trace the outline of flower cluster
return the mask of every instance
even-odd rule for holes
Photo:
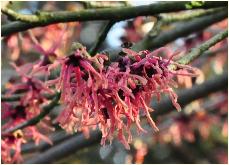
[[[22,123],[27,121],[41,113],[40,105],[46,105],[49,101],[45,95],[54,95],[54,89],[61,90],[61,101],[65,107],[56,120],[67,132],[82,131],[88,138],[90,129],[95,129],[98,127],[102,133],[101,145],[105,145],[107,141],[111,142],[116,135],[127,150],[132,139],[131,125],[135,125],[139,134],[148,132],[140,125],[140,117],[145,116],[148,122],[155,131],[159,131],[149,112],[155,111],[148,106],[155,97],[159,102],[162,94],[168,94],[177,110],[181,109],[177,101],[177,96],[173,89],[177,84],[173,79],[174,76],[196,76],[195,71],[193,68],[175,63],[172,59],[176,54],[173,54],[165,48],[161,48],[152,52],[147,50],[136,52],[126,47],[130,44],[123,44],[123,48],[117,61],[109,63],[108,56],[104,54],[98,54],[92,58],[88,53],[85,47],[79,44],[70,55],[62,58],[56,55],[55,51],[59,44],[57,41],[47,52],[38,43],[35,45],[36,49],[42,53],[44,58],[35,65],[31,63],[19,67],[14,64],[12,64],[20,77],[19,83],[14,83],[8,86],[5,95],[10,96],[20,91],[25,92],[17,104],[2,103],[2,118],[5,123],[2,127],[3,134],[2,143],[2,160],[7,163],[22,162],[21,145],[32,138],[37,145],[40,140],[44,140],[51,144],[52,142],[38,129],[53,130],[47,123],[51,119],[47,116],[36,125],[12,132],[8,131]],[[56,79],[43,82],[39,76],[50,76],[50,71],[61,65],[60,76]],[[168,60],[157,55],[162,51],[166,51],[169,55]],[[171,64],[178,66],[179,70],[175,71],[168,69]]]
[[[39,107],[33,108],[33,106],[32,105],[28,105],[24,106],[21,101],[17,106],[7,103],[2,103],[2,120],[6,122],[5,123],[2,127],[2,131],[1,148],[2,158],[3,162],[8,163],[13,163],[17,162],[18,163],[22,162],[21,149],[21,145],[31,139],[35,140],[34,141],[37,146],[41,140],[43,140],[50,144],[52,144],[52,143],[49,139],[49,138],[42,134],[39,129],[43,128],[44,129],[53,131],[53,129],[46,123],[49,119],[48,117],[44,118],[38,125],[30,126],[27,127],[22,130],[19,130],[12,132],[13,133],[6,131],[17,126],[35,116],[40,113],[40,109],[36,109]]]
[[[47,132],[54,131],[54,128],[50,126],[50,117],[46,116],[37,124],[32,126],[28,126],[24,128],[14,131],[10,131],[19,125],[26,122],[31,119],[38,116],[42,111],[40,107],[42,105],[47,105],[49,102],[47,96],[54,96],[54,89],[50,88],[50,87],[46,80],[44,83],[41,78],[47,79],[50,74],[50,70],[56,67],[55,59],[58,58],[59,53],[56,51],[60,48],[61,42],[59,42],[65,38],[65,29],[59,28],[58,25],[54,25],[49,27],[52,32],[56,32],[54,36],[58,36],[60,40],[50,43],[50,36],[45,36],[43,40],[46,44],[39,44],[39,43],[34,34],[30,31],[28,39],[31,40],[30,45],[30,51],[32,46],[42,55],[40,60],[33,63],[29,63],[19,66],[14,63],[10,63],[19,75],[6,85],[5,96],[10,97],[15,94],[23,92],[23,94],[18,102],[9,104],[10,103],[2,103],[2,117],[3,123],[2,130],[3,134],[2,139],[2,156],[3,162],[8,163],[18,163],[22,162],[21,151],[21,145],[29,140],[33,140],[37,146],[41,140],[43,140],[52,145],[52,141],[45,135],[43,135]],[[51,45],[48,50],[41,45]],[[45,33],[47,35],[51,33]],[[27,42],[24,43],[28,44]]]
[[[62,67],[58,87],[61,91],[61,101],[67,105],[57,119],[61,126],[69,132],[78,131],[88,132],[90,128],[96,128],[97,124],[102,132],[102,137],[101,144],[104,145],[108,139],[111,142],[116,132],[119,139],[128,150],[129,148],[129,144],[132,140],[131,125],[135,124],[139,133],[142,132],[147,132],[140,126],[140,118],[143,114],[155,131],[159,130],[149,114],[154,110],[148,106],[154,95],[159,101],[162,94],[168,94],[177,110],[181,109],[177,101],[177,96],[172,87],[176,85],[175,81],[172,78],[176,75],[191,76],[195,76],[194,70],[191,67],[178,65],[180,69],[189,71],[185,73],[169,70],[169,64],[179,65],[173,61],[172,58],[177,54],[171,55],[168,60],[156,55],[167,48],[161,48],[153,52],[147,51],[136,52],[128,48],[123,48],[121,53],[125,56],[120,57],[117,62],[112,62],[108,67],[104,64],[108,57],[102,54],[98,54],[94,57],[90,57],[85,47],[81,47],[69,56],[66,57],[60,61]]]
[[[24,91],[25,93],[20,99],[18,103],[10,103],[2,102],[2,115],[1,117],[4,124],[2,126],[2,137],[1,141],[2,145],[1,146],[2,156],[3,162],[8,163],[13,163],[17,162],[18,163],[22,162],[21,149],[21,145],[32,138],[37,146],[42,139],[50,144],[53,144],[46,136],[41,133],[39,129],[52,130],[54,129],[47,124],[49,117],[47,116],[37,125],[27,127],[21,130],[17,130],[13,132],[9,131],[19,125],[37,116],[41,111],[40,105],[46,104],[49,102],[44,95],[45,94],[53,95],[55,93],[51,89],[46,86],[42,81],[38,79],[35,74],[30,74],[33,69],[32,65],[30,64],[19,67],[14,64],[12,64],[21,78],[10,84],[6,90],[5,95],[9,97],[16,93],[20,91]]]

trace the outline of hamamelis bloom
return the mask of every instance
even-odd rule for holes
[[[50,144],[52,144],[52,143],[49,138],[42,134],[37,130],[36,126],[32,126],[25,128],[23,131],[19,130],[13,133],[5,134],[2,135],[1,144],[1,156],[4,163],[22,163],[23,161],[23,159],[21,153],[21,148],[22,144],[27,142],[28,140],[32,139],[34,140],[36,145],[38,145],[41,140],[43,140]]]
[[[45,121],[48,120],[48,117],[45,118],[36,125],[32,126],[29,126],[21,130],[18,130],[12,133],[7,133],[7,129],[8,130],[17,126],[27,121],[33,117],[34,117],[34,108],[29,106],[24,106],[21,104],[14,106],[12,104],[6,103],[2,103],[2,120],[4,123],[1,128],[2,132],[1,143],[2,150],[1,155],[4,163],[20,163],[22,162],[21,151],[21,147],[22,143],[26,143],[29,140],[34,140],[36,145],[38,145],[41,140],[43,140],[50,144],[52,144],[52,143],[49,138],[42,134],[39,130],[39,128],[47,129],[52,130],[52,128],[48,125],[47,125]],[[12,152],[14,153],[12,156]]]
[[[35,140],[36,145],[42,140],[43,140],[51,144],[52,142],[44,135],[39,131],[40,128],[53,131],[53,128],[48,125],[47,121],[51,119],[47,116],[43,119],[36,125],[27,127],[18,131],[21,131],[20,137],[14,136],[14,132],[10,134],[9,130],[14,128],[19,125],[35,117],[40,114],[41,110],[40,105],[49,103],[44,94],[53,94],[53,92],[45,83],[38,79],[38,78],[35,74],[31,74],[31,70],[32,66],[31,64],[23,65],[25,66],[18,67],[14,64],[12,64],[16,71],[20,77],[19,82],[12,84],[10,88],[6,90],[6,95],[10,96],[20,90],[23,90],[24,92],[23,96],[20,99],[17,104],[11,104],[4,102],[2,104],[2,119],[4,123],[1,129],[3,133],[2,140],[2,149],[5,152],[2,152],[2,156],[4,163],[18,163],[22,161],[21,154],[21,144],[28,140]],[[12,157],[12,151],[15,153]]]
[[[39,79],[39,72],[35,73],[37,74],[31,72],[33,64],[31,63],[19,67],[12,63],[11,64],[15,69],[19,76],[20,80],[17,82],[13,84],[7,89],[6,94],[8,96],[12,96],[10,95],[14,94],[19,91],[25,91],[25,93],[22,99],[21,100],[22,104],[25,105],[29,104],[32,106],[38,105],[41,103],[47,102],[47,100],[44,96],[44,94],[48,94],[50,95],[54,94],[54,91],[47,86],[44,82]]]
[[[4,163],[21,163],[23,159],[22,160],[21,151],[21,147],[22,143],[25,143],[25,141],[20,134],[16,133],[14,134],[5,135],[4,139],[1,140],[1,157]],[[14,152],[12,155],[12,151]]]
[[[150,112],[155,111],[148,106],[154,95],[159,102],[161,94],[168,94],[177,110],[181,109],[177,101],[177,96],[172,87],[177,84],[172,79],[175,75],[190,76],[196,76],[191,67],[180,65],[173,62],[172,59],[176,54],[170,56],[169,59],[164,59],[156,55],[161,51],[167,50],[165,48],[161,48],[153,52],[146,51],[136,52],[130,49],[123,48],[123,53],[125,56],[120,58],[117,62],[113,62],[110,66],[104,66],[104,60],[106,60],[105,55],[98,55],[94,57],[90,57],[86,51],[86,48],[79,48],[71,55],[66,57],[61,61],[62,67],[58,86],[62,93],[61,99],[67,106],[57,119],[61,126],[69,132],[82,130],[86,130],[97,125],[102,132],[102,137],[101,144],[104,145],[108,139],[111,142],[117,131],[118,140],[129,150],[129,144],[132,140],[132,134],[130,130],[132,124],[136,125],[138,132],[147,132],[140,126],[140,118],[142,113],[145,116],[148,122],[156,132],[158,129],[155,123],[150,116]],[[184,74],[180,72],[169,70],[169,64],[179,65],[180,70],[181,69],[189,71]]]

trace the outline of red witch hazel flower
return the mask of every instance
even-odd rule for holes
[[[46,78],[47,80],[47,76],[50,75],[50,70],[56,67],[55,63],[55,59],[59,56],[56,53],[56,51],[60,46],[66,30],[65,28],[61,31],[60,32],[58,38],[60,39],[58,40],[57,41],[52,43],[51,47],[47,50],[44,49],[40,43],[39,45],[39,43],[31,31],[29,33],[30,37],[34,44],[34,48],[42,55],[42,59],[38,61],[35,65],[33,65],[32,71],[33,75],[34,73],[44,71],[45,76],[46,74]],[[50,63],[54,63],[53,65],[49,65],[47,64],[52,64]]]
[[[12,104],[4,102],[2,104],[2,119],[4,123],[1,128],[2,132],[2,140],[1,138],[2,146],[2,158],[5,163],[15,163],[15,162],[19,163],[22,161],[21,152],[21,147],[22,143],[24,143],[28,140],[33,139],[37,145],[41,140],[43,140],[51,144],[53,143],[44,135],[40,133],[39,128],[48,129],[52,131],[54,130],[46,123],[50,118],[47,116],[35,126],[29,126],[21,130],[14,132],[8,131],[38,115],[41,111],[40,104],[47,104],[48,100],[44,96],[44,94],[54,94],[54,92],[49,88],[40,80],[33,74],[30,72],[32,68],[30,64],[20,67],[18,67],[14,64],[12,64],[18,73],[20,77],[20,82],[16,84],[12,84],[10,88],[6,90],[6,95],[10,96],[21,90],[25,91],[25,94],[21,98],[18,103]]]
[[[49,88],[48,87],[45,83],[40,80],[37,75],[40,73],[38,72],[36,72],[36,74],[31,72],[33,64],[32,63],[26,64],[22,66],[19,67],[17,66],[13,63],[10,64],[13,66],[20,77],[20,82],[16,84],[11,85],[9,89],[7,90],[6,95],[9,96],[21,90],[24,91],[26,91],[26,93],[21,100],[23,103],[21,104],[31,104],[37,102],[44,102],[48,100],[44,97],[44,94],[54,94],[54,91]]]
[[[129,144],[132,140],[132,134],[130,129],[132,124],[136,125],[138,132],[147,132],[140,126],[140,115],[143,114],[155,131],[159,130],[149,114],[154,110],[148,106],[154,95],[159,101],[162,93],[168,94],[177,110],[181,109],[177,101],[177,96],[171,87],[175,85],[175,83],[172,79],[175,75],[192,76],[196,76],[191,67],[179,65],[180,70],[186,70],[190,71],[185,73],[170,70],[168,66],[171,64],[178,65],[172,61],[173,55],[168,59],[164,59],[156,55],[161,51],[166,50],[166,48],[161,48],[153,52],[146,51],[136,52],[127,48],[123,48],[122,53],[124,56],[119,58],[118,62],[114,62],[107,66],[104,65],[104,61],[107,60],[106,55],[98,54],[94,57],[90,57],[85,48],[81,47],[72,54],[61,60],[62,68],[58,86],[62,93],[61,99],[67,106],[57,119],[61,126],[69,132],[77,131],[80,130],[86,132],[91,128],[98,126],[102,133],[102,137],[101,144],[104,145],[108,139],[111,142],[115,133],[117,132],[118,138],[128,150],[129,148]]]
[[[2,120],[6,122],[2,127],[2,132],[3,130],[1,142],[2,152],[3,153],[1,153],[3,161],[6,163],[18,163],[22,162],[21,149],[21,145],[27,141],[27,140],[32,139],[34,140],[36,145],[42,140],[46,141],[50,144],[52,144],[52,142],[44,135],[39,132],[38,127],[42,127],[46,129],[50,127],[43,122],[48,118],[43,119],[39,124],[35,126],[31,126],[27,127],[22,130],[18,130],[13,132],[14,133],[8,132],[7,131],[12,128],[13,128],[22,123],[30,119],[34,115],[32,111],[33,107],[28,106],[24,106],[20,103],[19,105],[14,106],[10,104],[6,103],[2,103]]]
[[[23,143],[25,143],[25,141],[21,136],[20,132],[18,132],[14,134],[5,135],[5,136],[4,140],[1,140],[1,153],[2,159],[4,163],[18,163],[22,162],[21,149],[22,142]],[[14,152],[13,156],[11,156],[12,154],[12,149]]]

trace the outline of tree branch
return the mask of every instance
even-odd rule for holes
[[[2,95],[1,97],[1,101],[4,102],[9,102],[20,101],[20,100],[23,96],[23,94],[15,94],[11,96],[6,96]],[[47,99],[52,99],[57,95],[55,94],[52,95],[48,94],[44,94],[43,96]],[[28,92],[26,91],[25,91],[23,92]]]
[[[89,139],[85,139],[83,135],[83,134],[75,136],[61,143],[40,154],[39,155],[28,160],[24,163],[36,164],[34,163],[51,163],[66,156],[83,148],[90,146],[93,144],[99,143],[100,139],[101,139],[101,135],[100,131],[96,130],[91,133],[91,135]],[[200,85],[195,85],[193,88],[189,89],[183,90],[177,93],[179,98],[178,101],[182,107],[183,106],[186,105],[191,102],[197,99],[199,99],[206,96],[210,94],[227,88],[228,77],[228,73],[224,73],[223,75],[217,76],[215,78],[208,80],[202,84]],[[174,108],[171,102],[168,98],[164,98],[160,103],[156,103],[152,104],[152,107],[156,110],[152,113],[153,117],[155,117],[166,114],[173,110]]]
[[[168,14],[162,14],[159,16],[163,18],[160,19],[162,19],[163,25],[172,23],[182,21],[189,21],[194,18],[199,17],[200,17],[208,15],[217,13],[227,8],[217,8],[215,9],[204,10],[200,10],[184,13]]]
[[[33,158],[27,161],[25,161],[26,164],[30,164],[45,163],[52,162],[64,157],[85,147],[95,145],[93,144],[98,144],[101,138],[101,134],[98,130],[90,132],[90,138],[86,140],[83,134],[77,135],[55,146]]]
[[[80,11],[71,12],[69,11],[47,12],[38,12],[34,15],[29,15],[32,19],[28,19],[28,14],[25,20],[20,17],[15,17],[15,12],[14,14],[6,13],[12,16],[16,19],[19,19],[20,21],[16,21],[2,26],[0,31],[2,31],[1,36],[6,36],[18,32],[27,30],[33,28],[37,27],[50,25],[50,24],[67,22],[78,21],[101,20],[113,20],[118,21],[133,18],[139,16],[146,16],[169,12],[174,12],[182,10],[190,10],[186,6],[188,2],[183,1],[179,2],[162,2],[149,5],[145,5],[141,6],[133,7],[107,8],[103,9],[91,9]],[[222,7],[227,6],[227,2],[220,1],[212,2],[206,1],[200,6],[193,7],[192,9],[202,8],[206,9],[211,8]],[[21,21],[29,21],[30,22],[19,22]]]
[[[108,21],[104,28],[102,30],[94,44],[89,51],[89,53],[91,56],[95,55],[95,54],[103,42],[105,40],[108,33],[112,27],[115,23],[115,21]]]
[[[187,64],[188,64],[195,59],[201,55],[207,50],[211,47],[214,46],[214,45],[228,37],[228,30],[223,30],[225,31],[221,32],[210,39],[203,43],[199,46],[190,50],[190,53],[189,53],[181,58],[182,59],[178,60],[178,63],[186,65]]]
[[[155,37],[154,35],[152,38],[150,34],[149,34],[141,41],[134,45],[133,48],[134,50],[138,51],[146,49],[148,49],[152,50],[160,47],[165,45],[178,38],[186,36],[193,33],[193,32],[197,32],[202,30],[209,26],[226,18],[227,18],[228,14],[228,12],[227,10],[223,10],[223,11],[211,15],[200,17],[188,22],[186,22],[183,24],[174,28],[174,29],[164,32]]]
[[[203,55],[204,56],[200,56],[204,58],[209,57],[213,57],[213,56],[218,54],[219,53],[227,52],[228,48],[228,45],[226,45],[218,49],[212,51],[210,50],[206,51]]]
[[[21,99],[22,95],[16,94],[15,94],[11,96],[1,96],[1,102],[10,102],[19,101]]]
[[[19,129],[22,129],[28,126],[34,125],[40,122],[40,120],[44,118],[47,114],[48,115],[51,110],[58,104],[60,97],[60,93],[57,93],[55,97],[50,104],[47,105],[42,108],[42,112],[37,116],[31,119],[12,128],[10,128],[8,129],[3,132],[2,133],[2,134],[11,133]]]
[[[138,51],[149,49],[147,50],[153,50],[166,45],[167,44],[177,39],[177,38],[184,37],[193,33],[196,32],[200,31],[217,22],[221,21],[226,18],[227,18],[228,14],[228,10],[224,10],[224,11],[214,14],[197,18],[196,18],[191,21],[185,22],[173,29],[163,32],[156,36],[155,35],[151,33],[144,37],[144,39],[137,43],[132,47],[133,50]],[[122,49],[112,49],[106,51],[109,57],[110,61],[116,61],[119,57],[119,53]]]
[[[180,13],[172,14],[160,14],[157,19],[156,25],[154,25],[154,26],[149,33],[149,35],[151,38],[155,37],[160,33],[163,26],[167,25],[172,23],[179,22],[189,21],[195,18],[204,16],[209,15],[220,12],[221,11],[227,8],[217,8],[215,9],[204,10],[200,10],[189,12]]]
[[[22,146],[22,150],[21,148],[22,153],[27,153],[39,151],[43,151],[49,148],[50,147],[51,147],[53,146],[48,143],[44,141],[41,141],[38,146],[33,143],[35,142],[30,142],[23,145]],[[50,139],[53,143],[53,145],[56,145],[70,138],[79,134],[80,133],[68,134],[64,131],[66,130],[60,130],[62,131],[55,132],[50,136],[49,137]]]
[[[7,7],[3,7],[5,8],[1,8],[2,13],[3,13],[10,17],[11,19],[25,22],[34,23],[32,22],[37,22],[39,21],[39,17],[37,15],[23,14],[18,13],[11,9]]]

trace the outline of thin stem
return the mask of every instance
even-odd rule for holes
[[[39,152],[46,150],[51,147],[53,147],[50,144],[44,141],[42,141],[38,146],[33,143],[35,142],[29,142],[23,145],[22,148],[22,153],[30,153],[36,151],[41,151]],[[59,130],[61,131],[56,131],[50,135],[49,136],[50,139],[53,143],[53,145],[56,145],[76,135],[76,134],[80,134],[80,133],[68,134],[64,131],[66,130]]]
[[[119,21],[132,18],[139,16],[146,16],[155,15],[160,13],[173,12],[184,10],[191,10],[185,6],[188,2],[182,1],[180,2],[164,2],[156,3],[148,5],[144,5],[135,7],[119,7],[115,8],[95,9],[91,9],[79,11],[69,11],[47,12],[38,12],[34,15],[26,15],[26,20],[22,15],[18,16],[13,13],[8,12],[7,14],[13,16],[16,20],[20,20],[1,26],[1,36],[6,36],[18,32],[27,30],[31,28],[50,25],[50,24],[67,22],[78,21],[101,20],[112,20]],[[191,9],[196,9],[205,8],[203,9],[221,7],[227,6],[227,2],[220,1],[214,2],[208,2],[206,1],[203,5],[194,7]],[[29,16],[32,19],[28,19]],[[4,13],[4,8],[3,11]]]
[[[43,152],[35,157],[32,158],[27,161],[24,162],[27,164],[46,163],[55,161],[59,160],[59,159],[69,155],[69,154],[74,153],[79,150],[83,148],[91,146],[94,144],[98,144],[101,138],[101,132],[97,130],[90,132],[90,138],[88,139],[87,140],[83,134],[80,134],[72,137],[57,145]]]
[[[158,16],[156,24],[149,33],[148,35],[152,38],[157,36],[161,31],[162,27],[169,24],[177,22],[188,21],[189,21],[195,18],[204,16],[209,15],[213,15],[211,14],[217,13],[227,8],[216,8],[218,9],[201,10],[194,11],[182,13],[170,14],[161,14]]]
[[[215,14],[204,16],[196,18],[191,21],[185,23],[175,27],[174,29],[160,33],[159,35],[155,37],[156,36],[147,35],[144,39],[137,43],[133,46],[133,49],[137,51],[148,49],[151,50],[156,49],[165,45],[178,38],[186,36],[195,32],[196,32],[200,31],[213,24],[217,22],[221,21],[226,18],[227,18],[228,14],[228,10],[224,10]]]
[[[160,15],[162,18],[163,24],[169,24],[174,22],[183,21],[187,21],[197,17],[201,17],[207,15],[216,13],[221,11],[226,8],[217,8],[217,9],[201,10],[194,11],[185,13],[167,14],[164,14]]]
[[[27,22],[31,23],[40,21],[39,20],[39,17],[36,15],[26,14],[22,14],[18,13],[11,9],[7,7],[5,7],[1,9],[2,13],[3,13],[10,17],[11,19],[19,21]]]
[[[1,96],[1,101],[4,102],[10,102],[19,101],[22,96],[23,95],[14,94],[16,95],[10,96]]]
[[[40,120],[41,120],[47,115],[48,115],[51,110],[58,104],[60,97],[60,93],[57,93],[55,97],[50,104],[47,105],[42,108],[42,112],[37,116],[25,122],[20,124],[15,127],[8,129],[3,132],[2,133],[2,134],[11,133],[19,129],[22,129],[28,126],[34,125],[40,122]]]
[[[1,101],[4,102],[11,102],[20,101],[20,100],[23,96],[23,94],[15,94],[11,96],[6,96],[2,95],[1,97]],[[44,97],[48,99],[53,99],[56,95],[57,94],[52,95],[48,94],[43,94]]]
[[[94,44],[89,51],[89,53],[91,56],[95,55],[101,45],[106,38],[107,35],[110,30],[115,23],[115,21],[108,21],[104,28],[102,30]]]
[[[198,46],[199,47],[193,48],[191,49],[190,53],[189,53],[181,58],[182,59],[178,60],[178,63],[181,64],[185,65],[188,64],[201,55],[211,47],[214,46],[214,45],[228,37],[228,30],[223,30],[225,31],[221,32],[205,42]]]
[[[82,3],[86,6],[88,7],[86,8],[110,8],[119,7],[130,6],[130,4],[126,1],[113,1],[110,3],[111,2],[96,1],[87,1],[83,2],[82,0]]]

